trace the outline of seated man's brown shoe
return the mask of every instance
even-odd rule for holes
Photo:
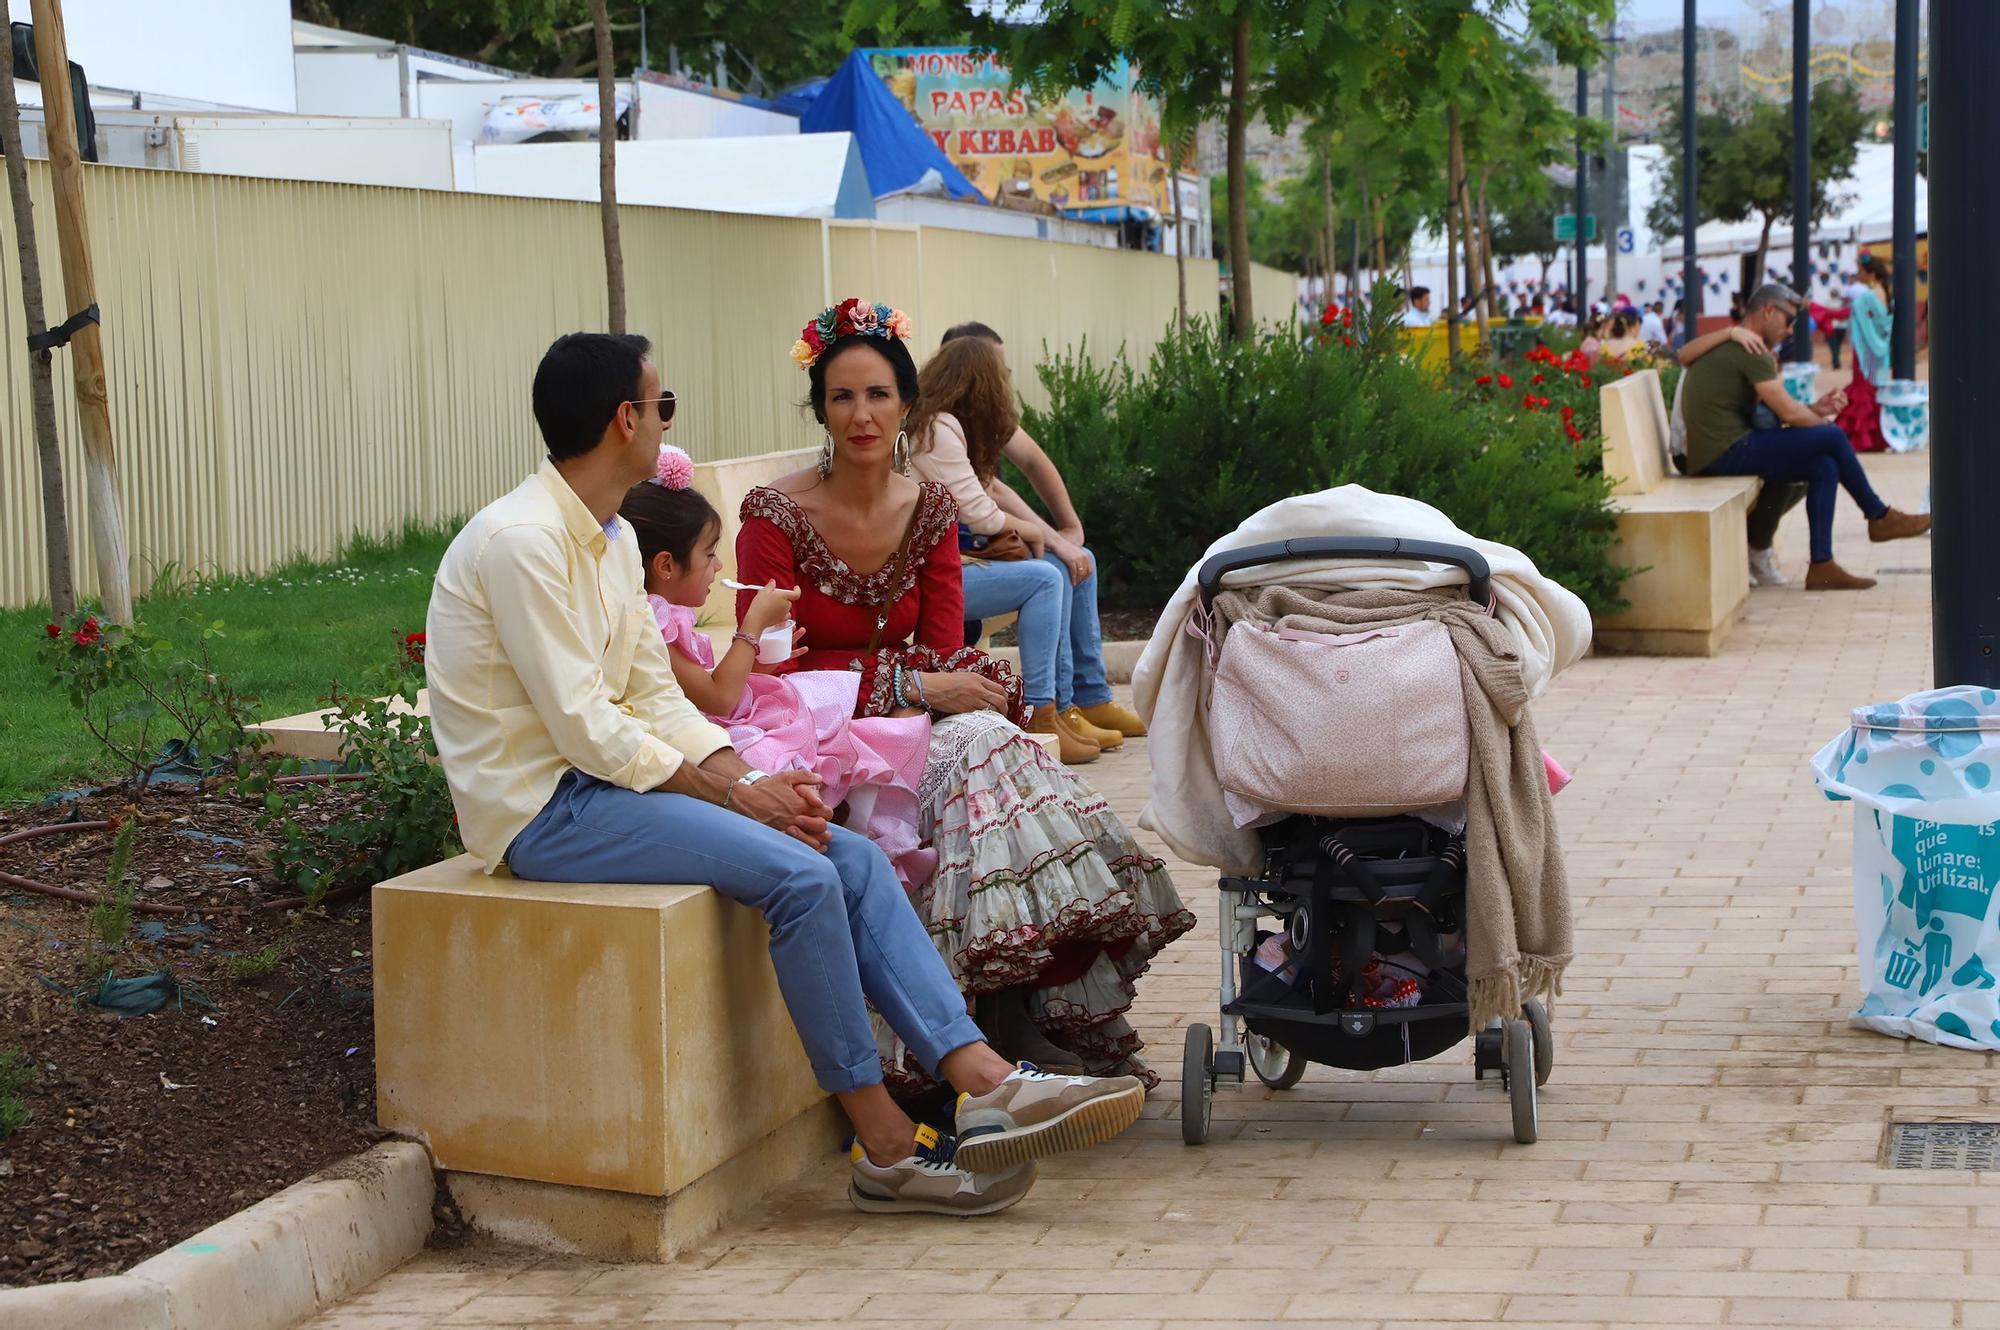
[[[1882,516],[1868,521],[1867,526],[1870,541],[1878,543],[1917,536],[1928,532],[1932,524],[1932,518],[1928,515],[1917,515],[1890,508]]]
[[[1050,702],[1036,707],[1025,730],[1032,734],[1054,734],[1059,740],[1058,751],[1059,759],[1066,765],[1079,765],[1096,760],[1102,750],[1072,727]]]
[[[1062,712],[1062,716],[1074,730],[1098,745],[1101,751],[1108,752],[1120,749],[1126,738],[1121,732],[1096,726],[1089,722],[1080,708],[1073,705]],[[1043,1065],[1039,1059],[1027,1058],[1038,1065]]]
[[[1804,585],[1806,591],[1835,590],[1863,590],[1877,586],[1876,579],[1856,575],[1848,572],[1834,560],[1810,563]]]
[[[1097,728],[1114,731],[1128,738],[1145,737],[1147,732],[1145,724],[1134,710],[1114,700],[1088,707],[1079,708],[1084,719]]]

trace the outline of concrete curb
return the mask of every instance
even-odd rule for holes
[[[432,1228],[433,1170],[427,1151],[411,1141],[380,1144],[250,1207],[118,1276],[0,1291],[0,1330],[283,1330],[355,1294],[420,1250]]]
[[[1134,670],[1148,643],[1144,641],[1103,642],[1102,649],[1108,681],[1115,685],[1129,684]],[[1019,670],[1020,658],[1018,646],[990,648],[992,657],[1008,662]]]

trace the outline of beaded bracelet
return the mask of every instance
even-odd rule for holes
[[[898,709],[906,709],[913,705],[906,696],[903,689],[903,681],[904,669],[902,665],[898,664],[892,667],[892,693],[895,704]]]

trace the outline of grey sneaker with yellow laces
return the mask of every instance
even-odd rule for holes
[[[919,1213],[964,1216],[997,1214],[1022,1200],[1034,1183],[1036,1170],[1032,1163],[974,1175],[955,1159],[955,1139],[919,1123],[914,1153],[887,1167],[873,1163],[857,1140],[851,1147],[850,1199],[857,1209],[876,1214]]]

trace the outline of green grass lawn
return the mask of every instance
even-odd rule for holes
[[[423,629],[433,575],[457,522],[441,528],[414,528],[388,541],[357,539],[333,562],[294,561],[265,578],[218,578],[183,589],[192,611],[201,621],[223,620],[224,637],[213,645],[214,658],[240,689],[259,698],[257,713],[266,719],[316,708],[331,682],[392,661],[404,634]],[[38,648],[49,613],[45,607],[0,611],[0,805],[16,805],[107,773],[107,758],[74,713],[66,696],[54,689]],[[147,602],[141,601],[137,614],[147,618]]]

